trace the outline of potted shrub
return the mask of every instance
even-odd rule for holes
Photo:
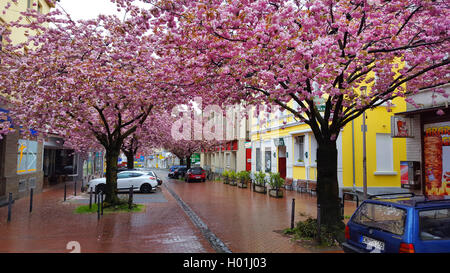
[[[223,171],[222,175],[223,179],[223,183],[225,184],[229,184],[230,177],[229,176],[229,172],[225,170],[226,171]]]
[[[236,186],[237,184],[237,173],[234,171],[230,171],[229,174],[230,181],[229,184],[233,186]]]
[[[279,198],[283,197],[283,192],[281,188],[282,188],[285,182],[283,178],[282,179],[279,173],[270,173],[270,178],[269,183],[270,187],[269,191],[269,195],[273,197]]]
[[[238,173],[238,177],[239,181],[238,183],[238,187],[243,188],[247,188],[247,185],[250,180],[250,173],[247,171],[242,171]]]
[[[266,178],[266,174],[263,172],[257,172],[255,175],[255,177],[253,185],[253,189],[255,192],[264,193],[265,195],[266,191],[266,184],[265,186]]]

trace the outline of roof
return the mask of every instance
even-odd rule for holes
[[[421,207],[419,208],[428,207],[435,207],[443,205],[441,204],[449,205],[450,209],[450,196],[427,196],[423,195],[417,196],[412,193],[398,193],[396,194],[390,194],[374,196],[370,196],[370,200],[380,202],[387,202],[394,203],[401,206],[408,207]]]

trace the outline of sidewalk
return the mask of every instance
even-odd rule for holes
[[[338,248],[320,249],[308,249],[295,242],[291,242],[289,237],[282,235],[281,230],[290,227],[292,203],[292,199],[295,198],[295,222],[305,219],[309,216],[316,218],[316,197],[307,193],[299,193],[295,191],[285,191],[284,198],[275,198],[253,192],[250,188],[242,189],[235,186],[226,185],[221,182],[189,183],[179,180],[167,179],[167,172],[157,170],[158,175],[166,180],[165,184],[176,192],[208,226],[210,230],[222,240],[232,252],[258,253],[265,252],[277,252],[286,253],[296,252],[300,253],[321,252],[341,252]],[[352,202],[346,202],[344,215],[351,216],[357,206]]]
[[[163,188],[159,189],[158,198],[146,202],[146,211],[138,213],[117,213],[104,215],[101,219],[97,221],[97,214],[73,214],[74,209],[81,204],[77,202],[63,202],[64,191],[61,185],[35,195],[33,205],[33,212],[29,214],[29,198],[23,198],[15,201],[12,208],[12,217],[11,222],[7,223],[7,207],[0,208],[0,252],[70,252],[72,248],[67,249],[67,244],[72,241],[78,242],[81,247],[81,252],[134,253],[150,252],[167,253],[191,253],[214,252],[212,248],[178,205],[175,199]],[[69,183],[67,188],[73,190]],[[78,191],[77,197],[81,196]]]

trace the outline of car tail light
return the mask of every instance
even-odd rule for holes
[[[345,237],[348,241],[350,238],[350,231],[348,225],[346,225],[345,230]]]
[[[149,178],[150,180],[154,180],[156,178],[151,176]]]
[[[414,246],[413,244],[401,243],[400,246],[399,253],[415,253]]]

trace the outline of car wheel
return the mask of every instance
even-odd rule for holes
[[[149,184],[143,184],[142,186],[141,184],[140,191],[143,193],[151,193],[152,189],[152,186]]]
[[[207,179],[203,179],[202,182],[205,182],[206,180]]]
[[[105,193],[106,187],[106,185],[104,184],[98,184],[95,188],[95,192],[97,195],[100,191],[101,192]]]

